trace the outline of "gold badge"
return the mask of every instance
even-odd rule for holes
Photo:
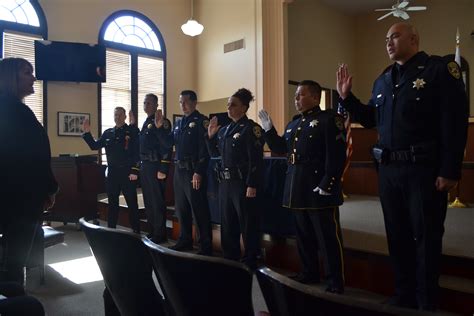
[[[313,120],[309,123],[310,128],[311,127],[316,127],[318,125],[319,121],[317,119],[315,119]]]
[[[338,129],[342,131],[343,129],[344,131],[344,119],[342,117],[338,116],[336,116],[335,119],[335,124]]]
[[[256,137],[259,138],[262,136],[262,128],[261,130],[260,126],[257,125],[253,127],[253,132]]]
[[[210,123],[210,121],[208,120],[204,120],[203,123],[204,128],[207,129],[208,129],[208,127]]]
[[[196,126],[196,123],[195,122],[191,122],[190,124],[189,122],[189,127],[192,128]]]
[[[233,136],[233,137],[236,141],[240,136],[240,133],[235,133]]]
[[[459,66],[456,62],[452,61],[453,62],[449,62],[447,65],[449,73],[456,79],[460,79],[461,75],[461,70],[460,72]]]
[[[418,77],[414,82],[413,80],[413,88],[416,88],[418,90],[422,88],[424,88],[424,86],[426,83],[423,78],[419,79]]]
[[[153,127],[153,123],[152,125],[151,123],[147,125],[147,128],[150,129]]]
[[[163,120],[163,125],[162,125],[164,129],[168,129],[170,128],[170,124],[168,120],[164,119],[166,120]]]

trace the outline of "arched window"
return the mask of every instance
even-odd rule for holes
[[[147,117],[143,110],[142,102],[146,94],[153,93],[158,96],[158,107],[165,112],[165,77],[166,51],[164,42],[160,32],[153,22],[143,15],[134,11],[125,10],[116,12],[107,18],[102,27],[99,34],[99,44],[106,46],[106,82],[101,84],[99,96],[100,132],[114,126],[113,111],[115,107],[122,106],[128,110],[132,109],[137,116],[139,129]]]
[[[2,0],[0,3],[0,34],[1,38],[0,45],[0,53],[2,58],[13,57],[20,57],[26,59],[35,67],[34,40],[43,39],[47,39],[47,26],[44,14],[37,0]],[[47,119],[44,113],[46,113],[46,106],[43,96],[43,81],[37,80],[34,85],[35,93],[25,98],[25,102],[34,112],[39,122],[46,126]]]

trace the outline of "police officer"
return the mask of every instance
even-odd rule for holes
[[[140,148],[140,158],[141,162],[140,175],[142,190],[147,217],[151,231],[147,236],[156,243],[167,242],[166,225],[165,183],[171,161],[173,141],[173,137],[171,133],[171,124],[169,120],[163,117],[161,110],[157,110],[158,102],[158,97],[154,94],[149,94],[145,95],[144,104],[144,111],[148,116],[139,134]],[[135,122],[135,117],[131,119]]]
[[[257,265],[257,258],[260,238],[258,230],[258,211],[256,207],[256,199],[258,192],[259,182],[262,177],[263,155],[263,141],[261,127],[246,116],[249,104],[253,99],[252,92],[242,87],[228,99],[227,112],[232,122],[221,129],[216,116],[211,119],[207,137],[209,151],[212,157],[221,156],[222,160],[217,170],[219,185],[219,207],[221,214],[221,242],[224,258],[235,260],[240,260],[240,234],[242,234],[245,251],[242,259],[249,268],[255,269]]]
[[[346,149],[344,123],[342,117],[332,111],[322,111],[319,106],[321,94],[321,88],[319,84],[310,80],[305,80],[299,83],[295,97],[295,108],[299,112],[287,126],[283,136],[278,135],[267,112],[263,110],[258,113],[265,131],[264,138],[273,152],[288,155],[288,168],[284,187],[283,206],[294,210],[296,222],[296,230],[297,246],[304,270],[293,278],[302,283],[319,283],[320,279],[318,252],[318,247],[326,262],[325,270],[327,274],[328,284],[326,291],[334,293],[342,294],[344,290],[344,279],[343,250],[341,228],[339,222],[339,207],[343,202],[341,184],[341,179],[346,157],[345,153]]]
[[[466,94],[459,67],[454,61],[447,62],[436,56],[430,56],[419,50],[419,35],[415,28],[407,23],[398,23],[391,26],[386,37],[386,47],[389,58],[396,63],[387,68],[375,81],[368,106],[363,105],[351,92],[352,80],[345,65],[341,65],[337,73],[337,87],[340,97],[340,103],[366,128],[376,127],[379,134],[379,142],[374,148],[374,157],[379,163],[379,192],[383,210],[389,250],[395,273],[395,294],[387,303],[403,306],[431,310],[436,308],[442,239],[447,206],[447,192],[460,180],[464,148],[466,143],[468,115]]]
[[[209,124],[209,120],[196,109],[197,101],[197,97],[195,92],[190,90],[183,90],[180,95],[179,100],[184,116],[174,127],[173,131],[175,147],[175,161],[174,183],[175,205],[181,229],[177,244],[169,248],[176,250],[188,250],[192,249],[192,216],[194,216],[198,228],[200,248],[199,254],[208,255],[212,255],[212,236],[209,210],[206,193],[206,178],[209,156],[204,137],[207,132],[207,128]]]
[[[114,114],[115,127],[105,130],[102,135],[98,140],[94,139],[90,132],[90,123],[87,118],[83,123],[83,138],[91,150],[98,150],[105,147],[108,167],[107,172],[107,192],[109,204],[107,221],[110,228],[115,228],[117,223],[119,210],[119,196],[121,191],[124,195],[128,208],[130,225],[135,233],[140,233],[139,219],[136,186],[136,182],[138,178],[139,164],[138,147],[139,149],[138,136],[138,129],[134,126],[130,126],[125,123],[126,113],[124,107],[115,107]]]

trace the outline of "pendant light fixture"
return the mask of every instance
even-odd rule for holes
[[[193,19],[193,1],[195,0],[191,0],[191,19],[189,19],[186,23],[181,26],[182,32],[186,35],[194,37],[194,36],[199,35],[203,32],[204,26]]]

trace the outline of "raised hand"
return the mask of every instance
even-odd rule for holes
[[[349,74],[347,65],[345,64],[341,64],[338,69],[337,72],[337,82],[336,86],[340,97],[344,99],[350,94],[352,86],[352,76]]]
[[[211,138],[217,133],[221,126],[219,124],[218,126],[218,121],[217,116],[214,116],[210,121],[208,128],[208,137]]]
[[[130,110],[129,113],[129,125],[135,125],[137,121],[136,122],[136,118],[132,110]]]
[[[273,127],[273,124],[271,118],[268,113],[264,110],[263,109],[259,111],[258,116],[262,124],[263,129],[267,132]]]
[[[161,128],[163,125],[163,115],[162,110],[157,110],[155,113],[155,118],[154,123],[156,127],[157,128]]]
[[[85,133],[89,133],[90,131],[90,123],[89,119],[84,119],[82,126],[82,131]]]

